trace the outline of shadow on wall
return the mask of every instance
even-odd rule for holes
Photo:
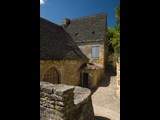
[[[116,76],[116,67],[111,64],[108,64],[107,67],[106,73],[107,73],[113,76]]]
[[[99,116],[95,116],[95,120],[109,120],[111,119],[107,118]]]
[[[112,68],[114,67],[110,65],[110,67],[108,64],[108,69],[104,76],[100,82],[99,84],[98,82],[98,84],[95,88],[91,89],[93,95],[95,91],[100,87],[108,87],[110,83],[110,81],[112,76],[116,76],[116,73],[114,68]]]

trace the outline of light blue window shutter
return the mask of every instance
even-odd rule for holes
[[[96,49],[94,45],[92,48],[92,57],[94,58],[96,55]]]
[[[93,46],[92,49],[92,57],[95,58],[99,58],[99,46]]]
[[[96,48],[95,53],[95,58],[98,58],[98,47],[96,45],[95,50]]]
[[[96,46],[96,58],[99,58],[99,46]]]

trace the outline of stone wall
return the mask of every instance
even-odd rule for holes
[[[97,85],[102,79],[104,75],[104,69],[86,69],[82,70],[82,79],[83,77],[83,73],[88,73],[89,75],[89,80],[88,83],[89,81],[88,85],[89,84],[88,88],[92,88],[91,89],[97,86]],[[83,85],[83,82],[82,84],[83,80],[81,80],[81,84]]]
[[[95,43],[91,43],[87,44],[78,44],[78,46],[80,49],[90,60],[89,62],[94,62],[98,64],[102,64],[100,65],[104,66],[104,43],[98,44],[100,46],[100,50],[99,59],[96,60],[92,59],[92,46],[96,44],[97,46],[97,43],[93,44]]]
[[[80,83],[80,68],[83,63],[88,62],[84,60],[40,60],[40,80],[42,80],[46,71],[52,67],[54,67],[57,71],[59,75],[60,82],[61,84],[74,85],[79,85]]]
[[[92,103],[91,98],[91,91],[88,89],[79,87],[71,86],[60,84],[54,85],[56,84],[52,84],[45,82],[41,82],[40,85],[40,120],[93,120],[94,115]]]
[[[119,99],[120,97],[120,57],[116,63],[117,77],[117,95]]]

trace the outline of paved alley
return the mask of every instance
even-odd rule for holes
[[[95,116],[95,120],[120,120],[120,100],[117,98],[116,93],[116,76],[110,75],[111,74],[106,74],[106,75],[95,90],[93,90],[92,100]]]

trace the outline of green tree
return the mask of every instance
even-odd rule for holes
[[[116,23],[118,24],[115,25],[115,29],[108,29],[107,35],[109,40],[109,45],[113,48],[116,58],[119,58],[120,56],[120,5],[115,9],[116,15]]]
[[[114,51],[113,47],[111,43],[111,41],[115,34],[115,30],[110,28],[107,30],[107,35],[109,43],[109,47],[108,45],[109,49],[109,54],[112,54]]]

